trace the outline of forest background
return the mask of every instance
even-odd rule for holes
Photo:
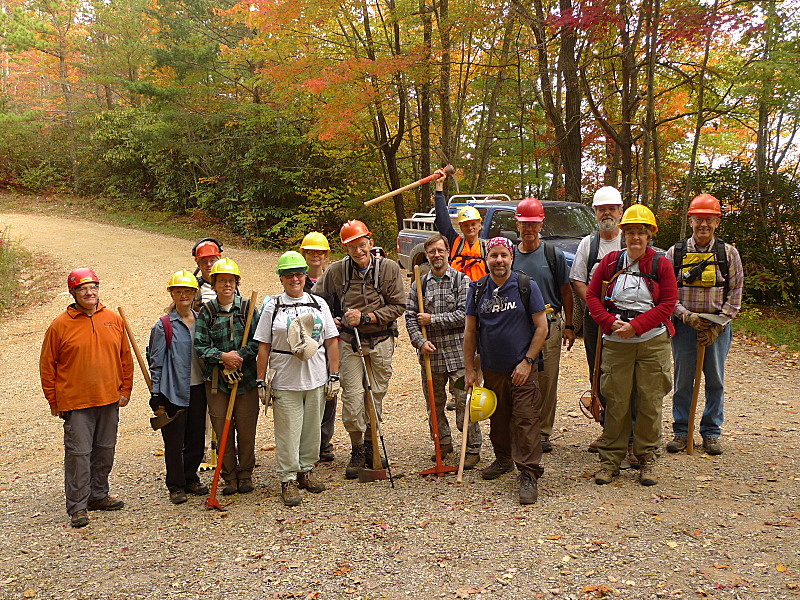
[[[657,245],[666,248],[686,233],[685,209],[692,196],[705,191],[720,198],[725,215],[719,234],[742,252],[746,270],[746,299],[760,304],[795,306],[800,298],[800,146],[800,12],[797,0],[759,2],[717,0],[281,0],[0,0],[0,187],[22,192],[70,192],[94,198],[98,206],[116,203],[141,210],[188,214],[199,223],[221,222],[255,246],[285,249],[315,228],[335,238],[343,217],[365,219],[389,249],[404,216],[431,207],[429,185],[366,210],[361,201],[428,175],[447,160],[459,167],[461,193],[500,193],[589,203],[596,187],[613,184],[622,191],[626,206],[641,201],[657,212],[660,229]]]

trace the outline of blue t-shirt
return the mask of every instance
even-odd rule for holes
[[[518,245],[515,249],[513,266],[515,270],[522,271],[533,279],[539,287],[545,303],[550,305],[557,313],[563,306],[560,290],[561,286],[569,283],[569,272],[563,250],[555,248],[555,258],[556,276],[555,280],[547,262],[544,250],[544,242],[542,242],[537,249],[531,252],[520,252]]]
[[[531,315],[546,310],[539,286],[531,279],[530,314],[526,309],[519,290],[519,278],[517,273],[512,272],[510,277],[499,289],[490,275],[486,279],[486,290],[482,296],[479,307],[475,308],[474,301],[476,282],[471,282],[467,298],[466,315],[477,317],[480,325],[478,333],[478,347],[482,366],[492,371],[511,372],[524,358],[529,348],[534,331]]]

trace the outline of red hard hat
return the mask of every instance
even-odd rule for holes
[[[99,284],[99,279],[94,271],[88,268],[79,268],[74,270],[68,275],[67,282],[69,291],[70,291],[79,286],[86,283],[95,283]]]
[[[221,250],[215,242],[211,241],[204,241],[197,245],[194,255],[198,258],[212,256],[217,256],[221,255]]]
[[[714,196],[705,193],[697,196],[693,199],[689,206],[688,215],[708,215],[721,216],[722,214],[720,203]]]
[[[341,241],[345,245],[361,237],[371,237],[371,233],[367,227],[362,221],[356,220],[349,220],[341,227],[340,234]]]
[[[541,202],[538,199],[530,197],[522,200],[518,204],[515,216],[518,222],[540,222],[544,221],[545,217],[544,209]]]

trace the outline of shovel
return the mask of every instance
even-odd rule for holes
[[[706,347],[698,342],[698,346],[696,367],[693,392],[689,415],[687,442],[687,454],[694,455],[694,434],[695,416],[703,371],[705,353]]]

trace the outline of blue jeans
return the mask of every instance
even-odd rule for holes
[[[693,390],[697,358],[697,332],[691,327],[673,319],[677,331],[671,340],[674,363],[673,431],[676,436],[687,436],[689,415]],[[713,438],[721,436],[721,429],[724,419],[724,371],[725,363],[732,341],[732,328],[729,323],[711,346],[706,347],[703,370],[705,382],[705,405],[700,423],[700,436]]]

